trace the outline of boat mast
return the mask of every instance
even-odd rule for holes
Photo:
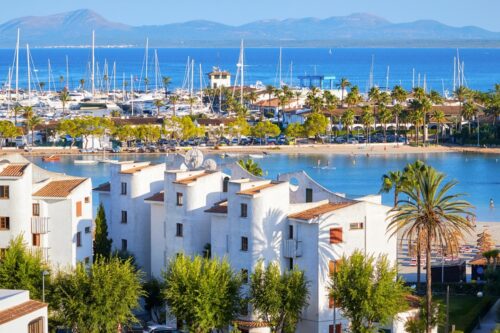
[[[388,64],[387,68],[386,77],[386,92],[390,91],[389,90],[389,77],[390,71],[390,67]]]
[[[28,105],[31,106],[31,77],[30,60],[29,45],[27,44],[26,43],[27,61],[28,80]]]
[[[8,72],[8,96],[7,111],[10,116],[11,97],[11,89],[12,69],[9,65]]]
[[[146,84],[147,81],[148,83],[148,58],[149,42],[149,38],[146,38],[146,43],[145,58],[145,91],[146,95],[148,91],[148,84]]]
[[[19,91],[18,87],[19,69],[19,52],[20,34],[20,30],[18,27],[17,32],[16,53],[16,80],[15,85],[16,101],[20,100],[19,99],[19,95],[18,97]]]
[[[131,114],[133,117],[134,113],[134,95],[133,80],[133,76],[131,73],[131,86],[130,90],[131,94]]]
[[[155,57],[155,66],[154,64],[155,70],[155,93],[159,92],[158,91],[158,59],[157,50],[156,48],[154,53]]]
[[[282,82],[282,47],[280,47],[279,52],[279,82],[278,86],[281,90]]]
[[[66,88],[67,90],[71,89],[69,87],[69,62],[67,54],[66,57]]]
[[[455,92],[456,86],[456,67],[457,67],[456,65],[457,61],[456,57],[454,57],[453,66],[453,92]]]
[[[125,73],[122,73],[122,99],[124,103],[125,101],[126,94],[125,87],[125,81],[126,83],[125,77]]]
[[[94,98],[95,92],[95,49],[95,32],[93,29],[92,34],[92,60],[91,79],[91,88],[92,98]]]
[[[203,90],[202,73],[202,65],[200,62],[199,67],[199,73],[200,89],[200,98],[203,103]]]
[[[289,84],[291,88],[293,85],[293,61],[291,61],[290,66],[290,80]]]
[[[373,87],[374,75],[373,70],[374,72],[374,55],[372,55],[372,59],[370,71],[369,80],[369,88],[371,89]]]
[[[116,102],[116,61],[114,61],[113,64],[113,101]]]
[[[245,41],[241,40],[240,59],[240,72],[241,76],[240,85],[240,103],[243,107],[244,97],[243,99],[244,81],[244,42]]]
[[[190,97],[194,96],[193,95],[194,85],[194,59],[192,59],[191,62],[191,78],[190,93]]]
[[[51,66],[50,59],[48,59],[48,92],[50,95],[51,91],[51,87],[50,89],[51,83]]]

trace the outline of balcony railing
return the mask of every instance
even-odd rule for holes
[[[284,242],[284,257],[289,258],[301,257],[302,255],[302,241],[300,241],[293,239],[286,239]]]
[[[35,255],[39,254],[41,257],[43,261],[48,262],[49,260],[49,248],[47,247],[32,246],[30,249],[31,253]]]
[[[31,219],[31,223],[32,233],[35,234],[45,234],[49,232],[49,217],[32,217]]]

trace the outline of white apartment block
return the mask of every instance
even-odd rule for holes
[[[127,161],[111,165],[111,172],[109,182],[100,185],[93,189],[99,193],[99,199],[104,205],[108,228],[108,234],[112,241],[112,249],[120,251],[127,251],[133,254],[137,265],[148,275],[150,274],[151,252],[151,227],[150,206],[145,202],[146,198],[163,189],[165,164],[152,164],[148,162],[133,162]]]
[[[0,289],[0,332],[25,333],[48,333],[48,317],[47,304],[30,299],[29,295],[29,291],[21,290],[14,290]]]
[[[73,177],[46,171],[18,155],[7,155],[0,157],[0,251],[5,251],[11,239],[21,235],[31,250],[40,252],[45,260],[50,263],[52,267],[74,267],[79,262],[90,262],[92,258],[92,187],[90,178]]]
[[[343,195],[330,192],[315,182],[303,172],[280,175],[276,181],[266,180],[250,175],[236,165],[224,171],[173,169],[165,170],[163,187],[146,198],[145,202],[150,204],[151,232],[150,238],[151,270],[152,276],[160,277],[169,259],[180,253],[191,255],[203,254],[209,245],[212,256],[227,257],[235,270],[250,274],[258,262],[262,260],[267,264],[273,261],[278,261],[284,271],[296,265],[305,272],[310,284],[310,302],[303,314],[296,332],[315,332],[322,333],[337,332],[348,323],[336,309],[336,331],[333,326],[334,310],[328,296],[329,277],[331,271],[343,256],[348,256],[356,249],[375,255],[386,254],[393,263],[396,259],[396,240],[386,236],[386,213],[391,208],[381,205],[380,196],[371,196],[355,200],[347,199]],[[265,332],[267,328],[258,327],[255,314],[241,319],[249,323],[248,327],[241,327],[249,332]]]

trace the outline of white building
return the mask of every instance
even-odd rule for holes
[[[224,87],[230,87],[231,85],[231,75],[228,71],[223,71],[217,68],[214,68],[213,72],[208,73],[208,75],[210,82],[210,88],[215,89],[221,88]]]
[[[9,155],[0,158],[0,250],[5,251],[11,239],[21,235],[32,251],[40,251],[44,259],[54,267],[74,267],[77,262],[90,262],[92,255],[92,187],[90,178],[73,177],[46,171],[17,155]]]
[[[275,181],[265,180],[250,175],[236,165],[225,172],[219,171],[175,169],[165,171],[163,188],[145,199],[151,206],[151,275],[158,277],[165,268],[169,259],[180,253],[191,255],[201,255],[209,248],[213,256],[221,257],[226,256],[235,270],[250,274],[261,259],[267,264],[273,261],[278,261],[284,271],[296,265],[305,272],[310,284],[310,299],[297,328],[297,332],[316,332],[327,333],[333,331],[333,308],[328,296],[329,277],[331,271],[343,255],[348,256],[356,249],[375,255],[386,254],[393,263],[396,259],[396,240],[388,238],[385,231],[387,226],[386,215],[390,208],[382,205],[380,196],[371,196],[355,200],[347,199],[341,194],[332,193],[315,182],[304,173],[283,174]],[[249,324],[246,328],[251,332],[265,332],[265,328],[259,326],[255,316],[251,315],[241,319]],[[337,309],[336,316],[337,329],[346,326],[347,322]]]
[[[144,200],[152,194],[163,189],[165,164],[152,164],[148,162],[133,162],[127,161],[111,165],[110,181],[100,185],[93,190],[98,192],[100,201],[104,204],[109,236],[113,241],[112,246],[115,250],[129,252],[133,254],[139,267],[149,276],[151,257],[151,246],[150,207]]]
[[[21,290],[14,290],[0,289],[0,332],[25,333],[48,333],[48,323],[47,304],[34,300],[30,300],[29,291]]]

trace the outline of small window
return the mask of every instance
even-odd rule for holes
[[[293,225],[289,225],[288,230],[288,239],[293,239],[294,237],[294,229]]]
[[[127,211],[123,211],[122,209],[121,214],[121,223],[126,224],[128,222],[128,218]]]
[[[0,187],[0,199],[9,199],[10,195],[9,186],[3,185],[1,186]]]
[[[248,211],[248,207],[247,204],[242,203],[240,206],[241,208],[241,212],[240,216],[243,217],[247,217],[248,215],[247,216]]]
[[[176,197],[176,205],[179,206],[183,206],[183,194],[179,192],[177,192]]]
[[[223,192],[226,193],[228,192],[228,186],[230,178],[229,177],[225,177],[223,181]]]
[[[248,270],[246,269],[242,269],[241,272],[242,282],[246,284],[247,282],[248,284],[249,279]]]
[[[334,331],[334,327],[333,325],[329,325],[329,333],[341,333],[342,331],[342,326],[341,324],[337,324],[335,325],[335,329]]]
[[[364,223],[362,222],[356,222],[354,223],[350,223],[350,230],[359,230],[364,228]]]
[[[82,246],[81,239],[81,232],[77,232],[76,237],[76,245],[77,247],[81,247]]]
[[[37,246],[37,247],[41,246],[41,235],[39,234],[32,234],[32,244],[33,246]]]
[[[84,263],[87,264],[91,263],[90,262],[90,258],[89,257],[85,257],[84,259]]]
[[[0,230],[9,230],[10,228],[10,217],[0,217]]]
[[[183,237],[183,225],[181,223],[177,223],[176,226],[176,237]]]
[[[330,228],[330,244],[335,244],[342,243],[343,239],[342,234],[342,228]]]
[[[241,237],[241,251],[248,251],[248,238],[246,237]]]
[[[126,239],[122,239],[121,242],[121,251],[127,251],[128,247],[128,243]]]
[[[121,182],[121,195],[126,195],[127,193],[127,183],[125,182]]]
[[[40,216],[40,204],[38,203],[33,203],[32,206],[32,215],[36,217],[39,216]]]
[[[88,196],[84,198],[84,202],[86,203],[90,203],[90,197]]]
[[[294,265],[294,261],[293,258],[289,258],[288,261],[288,268],[289,270],[293,270]]]
[[[310,188],[306,188],[306,203],[314,202],[313,201],[313,190]]]
[[[79,201],[77,202],[76,203],[76,217],[81,217],[82,215],[82,203],[83,202]]]
[[[85,227],[85,233],[88,234],[92,231],[91,230],[90,227]]]

